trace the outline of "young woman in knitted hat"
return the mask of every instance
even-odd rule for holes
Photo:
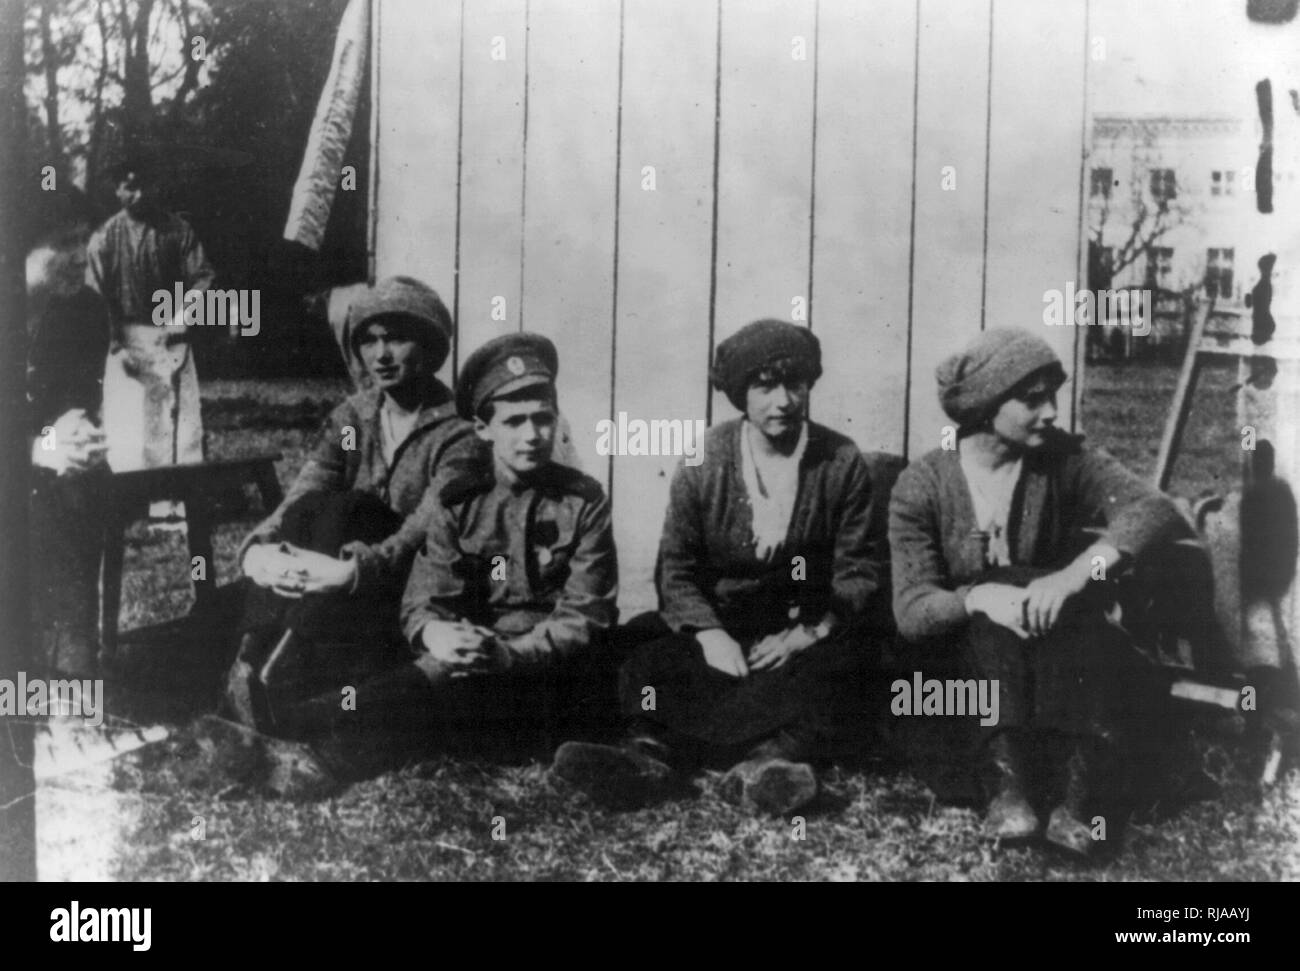
[[[867,677],[880,627],[890,627],[885,579],[887,553],[882,516],[873,515],[873,488],[866,461],[850,439],[807,419],[808,394],[821,373],[820,345],[810,330],[779,321],[761,319],[719,344],[712,379],[743,416],[714,426],[705,438],[702,463],[679,466],[673,478],[657,562],[658,636],[638,648],[620,672],[621,706],[630,723],[627,741],[620,747],[568,742],[557,753],[554,771],[599,799],[626,806],[652,798],[681,771],[706,763],[730,766],[723,792],[761,811],[788,814],[814,797],[817,785],[812,765],[867,720]]]
[[[1007,840],[1033,838],[1040,830],[1039,805],[1051,807],[1046,839],[1077,854],[1088,854],[1106,831],[1095,821],[1106,812],[1097,797],[1116,793],[1130,744],[1161,715],[1167,696],[1151,665],[1113,619],[1115,580],[1126,566],[1191,531],[1171,501],[1107,455],[1056,427],[1057,394],[1067,375],[1049,344],[1026,330],[993,329],[937,368],[940,403],[957,428],[956,449],[935,449],[912,464],[899,478],[889,503],[894,612],[901,635],[919,646],[913,658],[959,655],[967,673],[998,687],[998,723],[980,728],[990,798],[986,823],[990,837]],[[1060,772],[1059,794],[1034,786],[1028,770],[1035,755]]]
[[[243,570],[254,589],[246,605],[240,653],[228,680],[227,709],[249,727],[270,728],[276,704],[319,691],[338,663],[354,670],[360,662],[389,663],[384,646],[401,643],[397,612],[410,564],[425,538],[425,515],[418,511],[435,476],[468,468],[480,453],[471,425],[457,415],[452,392],[435,375],[449,354],[452,331],[451,317],[436,292],[416,279],[392,276],[365,290],[352,305],[342,342],[368,374],[370,387],[353,394],[330,413],[308,458],[278,508],[249,533],[238,552]],[[264,670],[279,685],[263,684],[258,672]]]

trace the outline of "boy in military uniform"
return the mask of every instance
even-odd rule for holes
[[[538,334],[511,334],[488,343],[468,358],[456,397],[461,416],[474,421],[477,435],[492,446],[492,464],[454,477],[440,489],[440,502],[428,525],[428,540],[412,569],[402,607],[403,629],[413,648],[424,652],[418,663],[454,678],[489,672],[520,673],[550,671],[579,662],[616,622],[617,568],[609,504],[598,481],[551,460],[557,420],[554,379],[558,361],[553,343]]]

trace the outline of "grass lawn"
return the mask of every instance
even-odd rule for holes
[[[1258,774],[1257,756],[1225,720],[1189,722],[1188,747],[1194,769],[1218,783],[1217,795],[1144,812],[1122,833],[1123,851],[1106,862],[1084,869],[1039,849],[997,850],[979,837],[979,813],[968,807],[944,805],[904,769],[880,761],[830,770],[801,840],[789,820],[750,817],[718,799],[716,774],[696,779],[697,795],[633,813],[607,813],[546,778],[547,742],[498,741],[493,755],[446,754],[357,785],[335,798],[311,804],[289,804],[225,789],[202,771],[184,724],[198,705],[177,703],[166,717],[176,730],[169,740],[114,761],[109,784],[117,813],[110,875],[126,880],[502,880],[913,880],[1300,880],[1300,771],[1292,768],[1265,794],[1250,781]],[[281,451],[280,478],[286,482],[301,461],[306,441],[344,387],[336,382],[216,382],[203,389],[212,458]],[[1096,367],[1090,372],[1083,421],[1089,435],[1144,475],[1151,470],[1175,375],[1173,367]],[[1233,428],[1232,370],[1212,370],[1205,376],[1173,491],[1191,497],[1232,486],[1240,441]],[[190,600],[181,537],[138,532],[128,553],[123,629],[183,614]],[[234,575],[234,552],[247,521],[225,526],[217,537],[218,576],[223,583]],[[66,812],[89,808],[72,782],[59,780]],[[183,649],[174,655],[177,667],[187,663]],[[45,840],[42,854],[59,851]]]

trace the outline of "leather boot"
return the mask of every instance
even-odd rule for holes
[[[1025,768],[1022,739],[1009,731],[1002,731],[989,741],[986,752],[992,795],[988,805],[985,823],[986,836],[1003,841],[1022,840],[1035,836],[1039,827],[1039,820],[1027,797],[1025,789]]]
[[[557,749],[551,773],[586,794],[596,803],[609,809],[622,810],[641,808],[665,797],[676,787],[678,780],[671,763],[671,754],[663,742],[647,736],[627,737],[619,746],[581,742],[566,742]]]
[[[1109,760],[1100,743],[1080,742],[1074,747],[1066,764],[1065,792],[1064,801],[1052,811],[1046,833],[1046,839],[1051,843],[1077,856],[1086,857],[1097,847],[1092,834],[1091,818],[1086,810],[1090,799],[1101,787],[1100,783]]]
[[[315,752],[336,775],[351,780],[366,778],[427,747],[434,724],[438,688],[417,664],[404,664],[357,684],[351,705],[344,708],[341,690],[332,690],[276,710],[276,733],[311,743]]]
[[[259,635],[250,632],[242,636],[238,655],[228,671],[219,711],[236,722],[259,731],[269,731],[274,725],[267,699],[265,689],[258,675],[255,659],[259,645]]]
[[[818,792],[817,776],[808,760],[808,748],[788,732],[783,732],[760,743],[751,750],[745,759],[732,767],[723,778],[720,787],[720,797],[732,803],[773,815],[786,816],[811,802]]]
[[[197,722],[193,730],[204,768],[236,783],[266,789],[283,798],[298,800],[318,799],[332,794],[340,788],[341,781],[310,746],[271,737],[243,725],[208,714]]]

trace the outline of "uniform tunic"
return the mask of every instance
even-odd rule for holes
[[[418,649],[423,628],[432,621],[467,620],[497,631],[510,666],[522,670],[551,666],[585,651],[617,623],[618,572],[609,503],[598,481],[554,462],[524,480],[499,463],[457,477],[445,484],[427,525],[427,541],[413,564],[402,606],[403,631],[408,641]]]

